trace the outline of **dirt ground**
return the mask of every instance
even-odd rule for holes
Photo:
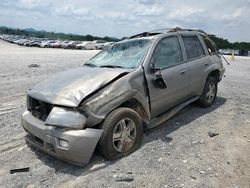
[[[20,116],[25,109],[25,93],[30,87],[51,75],[57,72],[78,66],[94,55],[97,51],[90,51],[34,48],[16,46],[0,40],[0,164],[0,187],[124,187],[202,187],[250,188],[250,182],[250,58],[238,57],[230,65],[226,65],[226,76],[219,85],[218,97],[214,106],[206,109],[198,107],[193,104],[184,109],[173,118],[159,127],[145,133],[142,145],[139,150],[128,156],[116,161],[111,162],[106,160],[96,152],[87,166],[83,167],[77,167],[66,163],[34,149],[27,147],[24,138],[26,132],[22,129]],[[29,172],[10,174],[10,169],[24,167],[31,167]],[[209,137],[208,132],[215,132],[220,134],[214,137]],[[36,63],[41,66],[29,68],[28,65]],[[127,181],[117,181],[121,178],[127,178]]]

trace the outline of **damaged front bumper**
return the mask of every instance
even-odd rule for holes
[[[88,163],[91,157],[100,138],[103,131],[99,129],[88,128],[80,130],[66,130],[61,128],[57,128],[52,126],[46,126],[44,122],[34,117],[29,111],[25,111],[22,116],[22,125],[25,130],[29,133],[26,137],[26,141],[31,145],[53,156],[63,160],[80,166],[84,165]]]

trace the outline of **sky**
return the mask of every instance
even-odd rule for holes
[[[142,32],[160,29],[178,27],[184,28],[201,29],[207,32],[227,39],[231,42],[241,41],[250,42],[250,0],[219,0],[215,1],[209,0],[190,0],[188,1],[174,0],[86,0],[0,0],[0,25],[18,28],[33,28],[41,30],[79,34],[85,35],[89,34],[97,36],[108,36],[120,38],[124,36],[128,36]]]

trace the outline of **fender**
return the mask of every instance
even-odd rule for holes
[[[87,116],[86,126],[90,127],[100,123],[104,118],[105,120],[106,115],[115,109],[128,101],[130,101],[133,99],[137,100],[141,105],[146,114],[148,121],[150,117],[149,99],[145,91],[144,84],[145,84],[143,75],[138,76],[138,74],[134,75],[133,74],[129,74],[112,83],[108,86],[99,91],[81,104],[79,107],[80,110],[84,112]]]

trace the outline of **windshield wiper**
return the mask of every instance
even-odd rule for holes
[[[95,67],[97,66],[91,63],[87,63],[83,64],[83,65],[91,67]]]
[[[125,68],[125,67],[117,65],[101,65],[100,67],[114,68]]]

